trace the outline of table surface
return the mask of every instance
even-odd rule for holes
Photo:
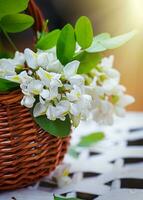
[[[123,199],[128,200],[143,200],[143,113],[128,113],[124,119],[116,119],[114,126],[110,127],[101,127],[97,126],[94,122],[89,122],[83,123],[74,131],[71,144],[73,146],[78,142],[80,137],[89,133],[97,131],[105,131],[105,139],[93,146],[89,148],[84,148],[79,150],[78,160],[74,158],[67,154],[64,160],[64,164],[58,168],[58,170],[68,166],[70,173],[70,175],[65,182],[62,187],[54,187],[49,186],[49,177],[47,177],[42,180],[35,185],[27,188],[18,190],[11,192],[5,192],[0,194],[0,200],[14,200],[12,199],[21,200],[53,200],[53,194],[63,194],[68,197],[76,197],[80,198],[84,200],[119,200]],[[62,183],[62,180],[59,181]]]

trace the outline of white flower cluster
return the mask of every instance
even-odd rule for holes
[[[127,89],[123,86],[119,84],[120,80],[120,74],[116,69],[112,68],[114,57],[110,56],[111,57],[103,58],[101,63],[92,71],[90,75],[93,79],[89,86],[86,86],[86,93],[92,96],[92,118],[97,122],[103,124],[112,124],[114,115],[115,114],[120,117],[123,117],[125,114],[125,107],[130,104],[134,102],[134,98],[132,96],[128,95],[125,94],[126,90]]]
[[[56,49],[54,48],[47,51],[39,51],[36,53],[29,49],[25,49],[24,53],[16,52],[14,59],[0,59],[0,77],[20,83],[21,90],[24,95],[21,104],[29,108],[33,107],[33,113],[35,117],[42,115],[46,115],[49,120],[55,120],[57,119],[64,120],[68,114],[74,127],[78,126],[79,122],[88,118],[91,113],[95,120],[100,123],[109,124],[113,123],[113,117],[114,113],[119,116],[123,116],[125,112],[124,107],[134,101],[132,97],[124,94],[125,88],[119,84],[120,79],[119,72],[112,68],[113,57],[105,58],[102,61],[92,72],[85,76],[77,74],[77,72],[80,62],[76,60],[73,61],[64,66],[60,63],[56,56]],[[88,80],[91,82],[87,84]]]

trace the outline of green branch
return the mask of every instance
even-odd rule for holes
[[[19,51],[18,50],[14,43],[9,36],[7,32],[3,29],[2,30],[3,32],[8,41],[12,47],[15,51]]]

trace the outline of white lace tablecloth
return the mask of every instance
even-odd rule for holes
[[[31,187],[11,192],[0,193],[0,200],[53,200],[53,194],[64,194],[64,196],[71,194],[79,198],[86,200],[143,200],[143,113],[128,113],[126,118],[122,119],[117,119],[113,127],[105,127],[99,128],[94,122],[82,123],[79,128],[74,131],[72,142],[72,146],[78,142],[80,136],[85,135],[89,133],[101,130],[105,132],[106,136],[105,139],[93,147],[88,149],[83,149],[80,153],[78,159],[75,159],[68,155],[65,158],[64,163],[70,164],[70,173],[73,175],[82,176],[82,179],[77,179],[77,181],[72,182],[61,188],[51,188],[46,185],[46,179],[38,183],[39,187]]]

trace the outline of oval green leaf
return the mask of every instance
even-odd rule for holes
[[[55,30],[48,33],[45,33],[41,36],[36,45],[36,48],[40,49],[45,50],[49,49],[55,46],[56,46],[57,42],[60,32],[60,30],[58,29]]]
[[[86,49],[87,52],[92,53],[97,52],[101,52],[106,50],[106,47],[103,46],[102,41],[105,40],[109,39],[111,37],[110,34],[106,33],[102,33],[94,37],[93,41],[90,47]]]
[[[6,92],[14,90],[19,88],[19,84],[5,79],[0,78],[0,92]]]
[[[131,32],[121,35],[114,37],[110,38],[112,37],[107,33],[104,33],[100,34],[95,37],[94,38],[92,44],[89,48],[86,49],[86,51],[91,53],[96,52],[101,52],[106,50],[111,49],[117,48],[121,46],[130,40],[137,32],[135,31],[131,31]]]
[[[79,143],[78,146],[83,147],[89,147],[104,139],[104,137],[105,137],[103,132],[94,132],[96,133],[92,133],[82,137],[81,138]]]
[[[0,0],[0,18],[1,18],[6,15],[13,14],[20,12],[26,9],[28,5],[29,0],[17,0],[19,1],[15,0],[6,0],[6,1],[4,0]]]
[[[66,121],[62,121],[58,119],[54,121],[47,119],[46,115],[42,115],[44,116],[41,116],[34,118],[37,124],[44,130],[48,132],[52,135],[59,137],[65,137],[69,135],[71,131],[71,125],[70,118],[67,116],[65,120]]]
[[[62,29],[57,42],[57,57],[63,65],[64,65],[71,61],[73,57],[75,50],[76,42],[75,38],[74,31],[73,27],[69,24],[68,24]]]
[[[131,31],[131,32],[121,35],[111,38],[102,41],[102,45],[107,49],[112,49],[117,48],[121,46],[130,40],[137,32],[135,31]]]
[[[7,15],[1,19],[3,20],[0,21],[0,25],[4,31],[11,33],[14,33],[23,31],[30,27],[31,27],[34,22],[33,18],[31,16],[24,14],[15,14],[11,15]]]
[[[81,53],[74,58],[76,60],[80,61],[80,64],[78,69],[78,73],[81,74],[85,74],[89,72],[94,68],[95,68],[97,64],[99,64],[101,60],[101,56],[97,53],[93,53],[83,52]]]
[[[93,39],[93,30],[92,25],[88,17],[84,16],[80,17],[76,23],[75,28],[76,38],[79,45],[84,49],[88,48],[91,44]]]

